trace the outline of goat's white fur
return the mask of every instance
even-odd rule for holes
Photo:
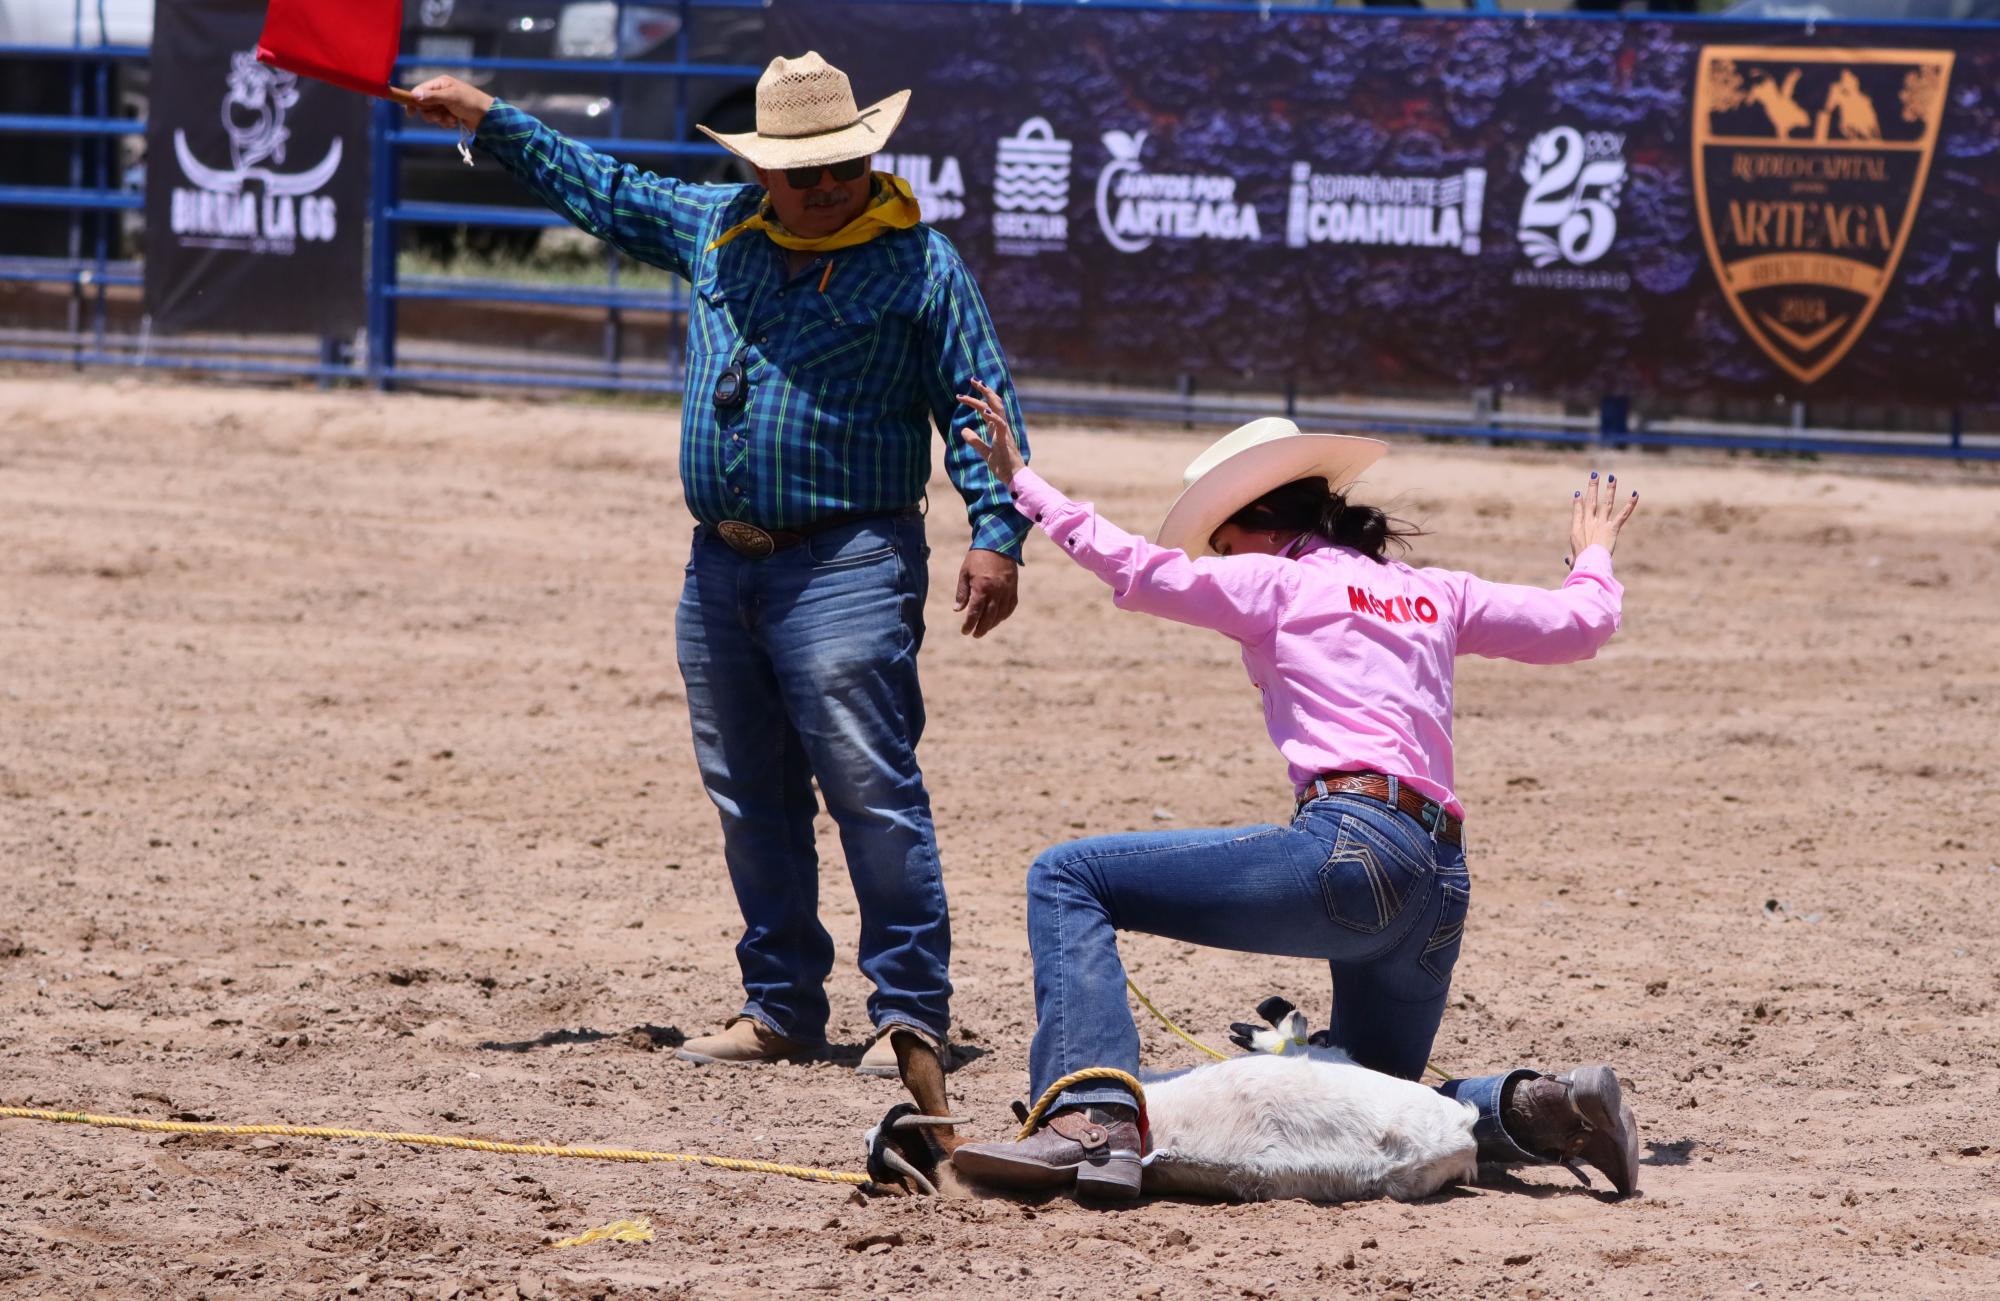
[[[1449,1099],[1423,1085],[1364,1069],[1336,1050],[1315,1049],[1283,1056],[1256,1053],[1201,1067],[1146,1087],[1152,1143],[1159,1155],[1144,1173],[1147,1193],[1192,1193],[1246,1200],[1297,1198],[1330,1201],[1383,1197],[1409,1201],[1476,1178],[1475,1107]]]

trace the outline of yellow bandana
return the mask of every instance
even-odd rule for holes
[[[772,216],[773,207],[767,195],[756,214],[723,232],[708,246],[709,250],[719,248],[746,231],[761,230],[774,242],[787,249],[816,252],[837,250],[864,244],[891,230],[907,229],[917,224],[921,218],[918,202],[908,182],[904,178],[876,171],[873,175],[876,185],[869,205],[859,216],[835,233],[817,238],[802,237],[789,231]]]

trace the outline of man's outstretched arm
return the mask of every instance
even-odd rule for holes
[[[581,229],[637,259],[687,277],[701,243],[712,204],[693,202],[698,187],[643,171],[566,138],[531,115],[448,75],[427,81],[412,92],[418,103],[411,111],[437,126],[474,132],[475,142],[542,202]]]

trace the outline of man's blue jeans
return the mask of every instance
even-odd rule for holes
[[[1432,839],[1416,819],[1361,796],[1333,795],[1307,803],[1290,826],[1123,834],[1077,841],[1048,850],[1030,868],[1028,926],[1034,959],[1037,1027],[1031,1050],[1031,1100],[1073,1070],[1103,1065],[1139,1073],[1139,1046],[1114,932],[1128,930],[1251,953],[1327,959],[1333,976],[1333,1041],[1362,1066],[1412,1080],[1422,1075],[1441,1019],[1468,912],[1470,889],[1463,849]],[[1520,1072],[1451,1082],[1442,1091],[1478,1107],[1480,1159],[1502,1163],[1534,1160],[1507,1136],[1500,1116],[1503,1089]],[[1092,1084],[1065,1090],[1060,1104],[1131,1102],[1121,1086]]]
[[[819,920],[814,778],[838,829],[860,912],[859,967],[875,986],[867,1011],[874,1027],[904,1023],[941,1040],[949,1028],[949,925],[930,805],[915,753],[925,720],[917,669],[928,575],[922,519],[912,513],[838,526],[760,561],[738,555],[707,527],[697,527],[677,617],[678,652],[702,780],[721,817],[727,866],[746,928],[736,949],[747,998],[742,1011],[783,1036],[814,1045],[824,1041],[829,1012],[823,985],[833,963],[833,941]]]

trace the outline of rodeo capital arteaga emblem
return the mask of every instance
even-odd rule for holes
[[[1862,334],[1891,284],[1924,189],[1939,130],[1953,58],[1950,51],[1709,46],[1701,52],[1695,98],[1693,149],[1697,205],[1710,264],[1737,319],[1773,362],[1801,383],[1812,384],[1836,366]]]

